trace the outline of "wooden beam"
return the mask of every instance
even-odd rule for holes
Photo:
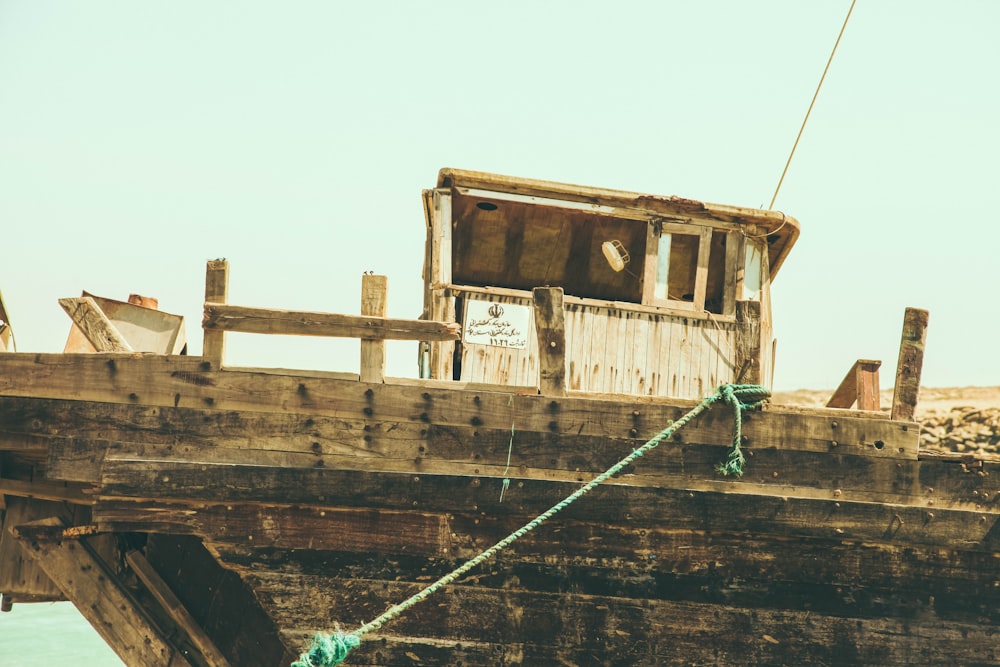
[[[534,321],[539,351],[539,387],[543,395],[565,396],[566,392],[566,335],[562,288],[540,287],[533,289],[534,309]]]
[[[230,662],[219,650],[166,583],[141,553],[134,550],[126,553],[126,560],[133,571],[167,614],[187,636],[191,643],[200,653],[210,667],[230,667]]]
[[[224,258],[208,261],[206,270],[205,303],[225,304],[228,300],[229,264]],[[223,329],[203,327],[203,351],[202,356],[213,364],[217,368],[221,368],[223,363],[225,342]]]
[[[926,310],[907,307],[905,312],[898,359],[891,414],[891,419],[909,421],[913,420],[918,397],[929,314]]]
[[[8,495],[43,500],[47,500],[84,505],[93,505],[95,501],[94,496],[85,493],[83,487],[77,486],[69,486],[65,483],[41,480],[28,481],[0,478],[0,495]]]
[[[203,327],[207,330],[252,333],[358,338],[370,340],[395,340],[454,341],[460,338],[460,326],[455,323],[415,320],[411,320],[317,312],[279,310],[228,305],[217,303],[205,303]]]
[[[882,361],[874,360],[859,359],[852,366],[826,405],[831,408],[850,408],[857,402],[859,410],[879,411],[880,407],[879,384],[879,368]]]
[[[761,359],[761,305],[760,301],[737,300],[736,305],[736,315],[738,324],[734,364],[734,382],[748,384],[759,384],[762,376]]]
[[[25,552],[39,564],[41,568],[77,608],[126,665],[142,665],[146,667],[182,667],[191,665],[179,649],[161,634],[111,569],[83,540],[46,539],[45,528],[17,527],[15,533]]]
[[[360,381],[380,383],[384,381],[386,365],[386,349],[384,339],[370,339],[362,338],[360,345],[361,354],[360,367]],[[383,275],[364,274],[362,278],[361,315],[385,318],[387,310],[387,277]]]
[[[84,295],[84,297],[59,299],[59,304],[70,317],[78,328],[98,352],[133,352],[132,348],[115,326],[104,313],[93,298]]]

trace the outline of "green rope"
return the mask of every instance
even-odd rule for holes
[[[733,445],[726,463],[717,466],[717,470],[724,475],[742,475],[745,459],[740,448],[742,411],[759,407],[771,393],[767,389],[758,385],[727,385],[722,386],[713,394],[707,397],[691,410],[610,468],[543,513],[481,553],[404,601],[390,608],[380,616],[350,633],[337,631],[329,635],[317,634],[309,651],[303,654],[291,667],[332,667],[343,662],[350,650],[359,646],[361,637],[370,632],[376,630],[493,556],[599,485],[616,475],[629,465],[659,445],[716,402],[722,401],[733,408],[735,421]]]

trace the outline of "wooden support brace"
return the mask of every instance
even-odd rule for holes
[[[191,663],[160,632],[148,618],[104,561],[83,541],[63,539],[47,527],[19,527],[14,529],[25,553],[31,557],[91,624],[125,664],[149,667],[189,667]],[[57,539],[46,539],[46,531]]]
[[[228,298],[229,266],[225,258],[208,261],[206,272],[205,303],[227,304]],[[203,357],[210,362],[217,369],[222,367],[224,356],[224,330],[215,328],[203,327]]]
[[[879,369],[882,361],[860,359],[854,363],[828,402],[826,407],[850,409],[856,402],[859,410],[879,411],[880,407],[879,382]]]
[[[92,297],[85,297],[59,299],[59,303],[97,352],[133,352],[132,348],[115,326]]]
[[[137,551],[131,551],[126,554],[126,560],[134,572],[168,615],[187,635],[193,645],[200,653],[210,667],[230,667],[230,662],[219,650],[186,608],[145,557]]]
[[[361,343],[360,378],[362,382],[380,383],[384,381],[386,366],[386,348],[384,339],[370,339],[362,338]],[[366,274],[362,278],[361,315],[385,318],[387,309],[387,276]]]
[[[566,395],[566,335],[562,288],[542,287],[533,289],[534,309],[534,319],[539,351],[539,389],[542,394],[561,396]]]
[[[929,314],[926,310],[907,307],[905,312],[898,359],[891,414],[891,419],[909,421],[913,420],[918,397]]]

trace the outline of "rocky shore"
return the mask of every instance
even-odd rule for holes
[[[968,455],[977,458],[1000,458],[1000,387],[964,387],[960,388],[921,388],[916,417],[921,424],[921,448]],[[800,390],[802,391],[776,393],[773,400],[779,404],[819,407],[824,405],[833,391]],[[882,392],[881,404],[887,407],[891,405],[892,395],[890,390]]]

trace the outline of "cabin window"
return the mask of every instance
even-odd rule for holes
[[[762,281],[762,248],[757,244],[748,240],[745,247],[743,290],[741,298],[747,300],[759,300]]]
[[[706,227],[674,224],[663,224],[657,242],[655,282],[652,295],[654,304],[675,308],[722,314],[724,306],[724,292],[726,284],[726,256],[727,232]]]

